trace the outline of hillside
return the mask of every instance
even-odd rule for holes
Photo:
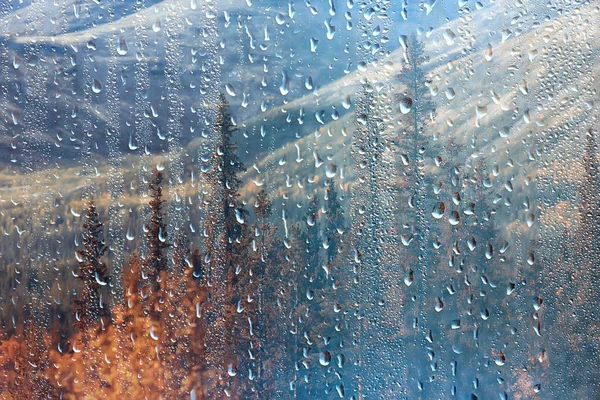
[[[598,2],[558,0],[420,1],[169,0],[127,1],[73,0],[55,1],[0,2],[0,238],[0,398],[32,397],[46,386],[65,398],[119,397],[152,398],[499,398],[503,399],[594,398],[599,394],[600,326],[597,312],[600,248],[600,181],[598,99],[600,64],[600,7]]]
[[[598,51],[590,50],[589,61],[562,73],[568,77],[575,76],[577,80],[570,85],[552,84],[558,79],[546,74],[560,69],[561,64],[572,62],[576,55],[563,52],[549,41],[549,37],[567,37],[574,43],[584,42],[589,49],[597,49],[598,36],[591,33],[597,6],[591,4],[584,7],[574,16],[549,15],[546,21],[540,22],[516,7],[510,28],[503,28],[503,5],[498,3],[444,24],[422,36],[430,61],[422,67],[431,81],[429,88],[436,106],[436,115],[428,130],[429,140],[442,156],[445,142],[453,141],[463,149],[456,157],[471,165],[479,157],[498,165],[501,176],[513,180],[513,186],[523,186],[523,177],[516,167],[505,166],[508,160],[517,165],[525,163],[532,148],[545,146],[539,139],[550,135],[548,146],[560,146],[570,138],[556,134],[568,122],[572,124],[585,119],[594,103],[595,80],[597,65]],[[388,44],[396,49],[365,71],[354,70],[344,74],[337,63],[328,79],[321,72],[315,73],[314,82],[325,82],[311,91],[300,87],[311,72],[323,69],[324,65],[312,65],[291,79],[289,95],[283,96],[285,104],[277,105],[282,100],[277,83],[263,88],[264,102],[250,101],[247,107],[241,107],[240,88],[236,89],[237,96],[227,95],[240,132],[238,138],[242,158],[248,168],[245,193],[254,193],[266,180],[270,188],[296,196],[300,193],[297,182],[325,178],[325,167],[330,164],[337,166],[347,184],[353,182],[350,153],[354,124],[354,101],[362,77],[382,83],[382,91],[388,93],[392,110],[391,118],[383,135],[391,138],[402,131],[403,116],[393,95],[402,93],[404,89],[394,77],[402,72],[404,52],[397,39]],[[132,37],[135,26],[150,26],[153,21],[167,19],[175,6],[161,3],[161,7],[150,7],[137,13],[126,14],[115,22],[45,37],[40,35],[37,40],[57,46],[82,46],[93,38],[99,50],[114,30],[119,30],[123,37]],[[84,186],[84,182],[71,175],[75,172],[82,139],[77,133],[68,141],[57,142],[54,131],[66,131],[56,120],[42,133],[48,142],[52,174],[74,182],[67,186],[60,183],[63,191]],[[189,168],[193,169],[198,148],[204,140],[195,137],[194,120],[204,112],[197,108],[195,113],[183,115],[181,141]],[[246,62],[239,66],[230,58],[220,80],[225,87],[232,76],[246,88],[259,86],[261,65],[257,63],[248,70]],[[133,108],[135,84],[131,78],[119,91],[118,109],[108,113],[109,101],[99,101],[94,116],[101,126],[114,111],[126,116]],[[193,109],[202,97],[188,88],[187,74],[181,75],[178,106]],[[132,70],[135,57],[132,43],[126,55],[100,55],[99,75],[106,74],[104,61],[118,61],[123,67]],[[100,130],[92,130],[98,149],[94,151],[96,167],[100,171],[107,168],[108,149]],[[160,72],[164,58],[156,54],[157,59],[145,58],[153,81],[158,78],[154,94],[163,96],[164,77]],[[166,119],[169,114],[167,102],[162,102],[153,109],[158,116],[150,118],[153,128],[168,132]],[[131,138],[135,135],[122,132],[119,147],[128,164],[133,163],[139,150],[132,151]],[[26,7],[2,20],[15,31],[8,48],[32,39],[28,36],[21,37],[14,27],[15,18],[28,12]],[[17,150],[10,151],[16,162],[5,165],[4,180],[9,182],[13,173],[21,174]],[[56,109],[67,109],[83,95],[72,96],[63,92],[57,100]],[[241,43],[225,37],[227,57],[234,57]],[[154,137],[150,145],[154,153],[167,152],[169,146]],[[315,153],[326,161],[318,171],[314,166]],[[202,11],[199,7],[186,17],[202,19]],[[6,123],[3,135],[7,148],[11,127]],[[130,125],[128,117],[121,117],[120,125],[123,129]],[[9,190],[19,194],[19,185],[16,181]],[[279,40],[293,40],[289,35],[279,34]],[[253,18],[252,26],[258,28],[263,23]],[[294,24],[304,23],[300,11]],[[273,12],[256,12],[267,19]],[[317,55],[306,59],[327,62]],[[178,37],[178,43],[187,43],[186,37]],[[245,76],[239,76],[239,69],[243,64]],[[190,61],[184,65],[192,71],[194,66]],[[272,68],[283,61],[274,59]],[[47,96],[58,95],[51,88]],[[5,203],[12,196],[4,192]],[[59,52],[54,56],[57,60],[64,57]],[[326,55],[332,48],[326,47],[323,51]],[[292,188],[286,187],[286,180],[292,183]],[[499,187],[505,184],[498,176]],[[314,116],[321,113],[320,122]],[[150,98],[150,106],[156,103]]]

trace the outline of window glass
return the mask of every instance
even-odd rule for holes
[[[598,97],[600,3],[583,0],[418,0],[2,0],[0,12],[0,398],[5,399],[292,399],[450,399],[590,399],[600,397],[600,312],[600,181]]]

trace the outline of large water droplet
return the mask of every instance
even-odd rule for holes
[[[128,46],[127,44],[124,36],[120,36],[117,43],[117,53],[122,56],[126,55],[128,52]]]
[[[434,207],[432,211],[432,216],[437,219],[438,219],[442,218],[445,212],[445,204],[442,202],[438,202]]]
[[[102,85],[100,81],[96,79],[93,79],[92,90],[93,92],[97,94],[101,92],[102,90]]]
[[[413,101],[411,97],[405,96],[400,102],[400,110],[402,114],[408,114],[411,110],[413,106]]]

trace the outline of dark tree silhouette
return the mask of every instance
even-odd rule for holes
[[[215,225],[222,225],[222,235],[218,239],[219,252],[224,259],[215,261],[221,263],[218,279],[224,279],[224,288],[217,288],[215,295],[223,301],[224,310],[215,310],[223,315],[225,354],[218,356],[228,370],[236,370],[242,359],[241,355],[247,353],[246,345],[247,341],[243,334],[242,329],[247,330],[247,317],[243,319],[243,315],[236,311],[238,303],[244,303],[244,286],[248,278],[247,241],[242,239],[249,226],[245,223],[248,213],[240,199],[239,191],[242,183],[238,175],[246,170],[238,155],[238,148],[233,136],[236,129],[233,123],[225,97],[221,92],[214,125],[218,139],[215,191],[219,209],[215,210],[219,215]],[[242,381],[241,372],[234,377],[230,372],[227,386],[238,391]],[[225,382],[221,381],[220,386]]]
[[[590,321],[598,321],[600,314],[596,305],[600,297],[597,290],[600,284],[600,165],[597,154],[599,150],[595,131],[590,128],[586,134],[585,151],[582,158],[584,173],[578,189],[580,199],[579,220],[579,226],[575,235],[576,242],[573,246],[576,250],[573,255],[573,262],[569,268],[574,278],[572,282],[572,294],[576,301],[572,303],[568,330],[563,326],[558,328],[562,336],[570,332],[569,341],[576,344],[566,353],[565,365],[578,365],[584,359],[589,368],[570,368],[565,375],[569,386],[574,387],[588,388],[598,382],[598,370],[600,362],[600,347],[597,339],[592,339],[590,332],[597,330],[596,324]]]
[[[590,129],[586,135],[586,145],[582,160],[584,169],[584,173],[583,180],[580,184],[578,190],[580,198],[579,227],[577,234],[578,257],[579,257],[577,264],[584,268],[586,273],[590,275],[590,281],[592,288],[597,288],[600,283],[600,271],[598,270],[600,263],[600,164],[597,154],[599,150],[594,131]],[[598,316],[598,312],[595,308],[590,311],[596,316]]]
[[[233,134],[235,130],[229,111],[229,105],[223,94],[220,94],[220,102],[218,110],[217,119],[215,123],[219,130],[220,144],[217,149],[218,165],[218,181],[222,191],[226,254],[231,258],[235,240],[240,238],[242,227],[238,220],[239,218],[243,218],[247,215],[247,211],[243,206],[239,198],[239,190],[242,184],[238,174],[247,171],[237,153],[237,145],[233,140]]]
[[[406,91],[403,95],[397,96],[397,100],[401,101],[403,104],[401,111],[410,117],[410,121],[415,138],[419,138],[425,126],[435,113],[435,105],[430,92],[426,85],[427,79],[425,72],[422,70],[421,65],[429,61],[429,57],[425,55],[423,43],[418,40],[416,34],[413,33],[407,37],[407,44],[405,55],[407,63],[400,74],[396,78],[406,86]]]
[[[174,270],[172,271],[172,275],[179,277],[183,276],[188,268],[192,266],[191,255],[189,245],[189,241],[188,237],[183,229],[180,229],[175,241],[174,245],[173,256],[173,260]]]
[[[581,251],[587,253],[584,258],[598,262],[598,257],[600,254],[600,247],[598,238],[600,237],[600,166],[597,155],[598,147],[593,131],[589,130],[586,136],[586,145],[582,160],[584,168],[584,175],[583,180],[578,189],[580,197],[580,227],[579,240],[582,245]]]
[[[302,231],[301,236],[302,240],[305,244],[306,255],[305,257],[308,270],[310,275],[319,268],[322,261],[321,250],[322,246],[321,231],[321,226],[319,218],[320,204],[317,193],[315,193],[309,201],[307,211],[305,215],[306,230]]]
[[[137,252],[134,252],[130,258],[128,264],[128,268],[123,270],[124,298],[124,302],[126,307],[131,310],[139,305],[140,296],[140,292],[141,262]]]
[[[334,260],[341,248],[341,239],[342,235],[345,230],[344,224],[345,224],[344,210],[340,202],[335,182],[332,178],[327,181],[327,186],[325,202],[326,209],[325,220],[325,232],[327,240],[327,262],[330,263]]]
[[[319,299],[323,294],[324,280],[321,275],[324,274],[323,266],[324,260],[322,254],[322,241],[320,204],[319,195],[316,191],[310,198],[302,221],[297,227],[300,265],[301,279],[298,279],[299,283],[298,291],[302,296],[297,308],[302,324],[299,324],[297,355],[298,360],[302,360],[301,365],[305,371],[300,371],[302,384],[297,388],[297,395],[311,397],[319,388],[321,381],[315,378],[309,379],[312,374],[311,367],[319,364],[315,358],[319,352],[306,351],[317,343],[320,332],[320,324],[321,320]]]
[[[424,129],[435,113],[435,105],[430,92],[426,85],[427,79],[425,74],[421,67],[422,64],[429,61],[429,57],[425,55],[423,43],[418,40],[416,34],[413,33],[407,37],[405,56],[407,62],[401,73],[397,76],[398,80],[406,86],[405,92],[397,97],[401,104],[400,109],[405,115],[405,128],[410,134],[404,147],[409,149],[408,156],[412,166],[410,174],[415,195],[413,201],[417,214],[417,229],[420,230],[419,241],[423,244],[426,223],[423,210],[425,198],[423,169],[424,157],[427,142],[424,135]],[[423,259],[427,260],[427,255],[423,254]]]
[[[263,227],[266,225],[266,219],[270,217],[272,213],[272,202],[268,198],[267,192],[263,189],[257,194],[257,197],[255,207],[255,212],[258,219],[260,225]]]
[[[166,202],[163,198],[162,190],[163,172],[155,170],[148,186],[149,187],[151,199],[149,203],[150,211],[150,216],[145,228],[145,235],[147,240],[148,252],[143,261],[143,268],[149,282],[148,285],[151,293],[156,294],[162,288],[161,281],[161,275],[167,271],[168,261],[166,251],[170,245],[167,240],[168,236],[166,228],[164,213],[163,208]]]
[[[276,257],[273,253],[276,237],[276,228],[268,220],[272,214],[272,202],[263,188],[257,195],[254,208],[257,219],[254,225],[254,230],[259,234],[257,250],[259,256],[257,260],[253,278],[256,283],[258,298],[255,312],[256,328],[257,332],[255,342],[258,353],[258,360],[256,364],[257,374],[257,384],[264,388],[266,381],[265,372],[265,365],[267,361],[267,352],[269,348],[269,340],[273,339],[278,336],[274,328],[273,322],[274,316],[270,314],[271,309],[269,304],[270,296],[275,296],[276,277],[277,271],[271,267],[279,264],[275,263]]]
[[[109,315],[109,311],[102,298],[101,293],[101,288],[108,284],[109,277],[106,265],[103,263],[102,258],[107,248],[104,243],[102,236],[103,224],[99,220],[99,216],[93,199],[91,199],[86,210],[84,218],[82,238],[82,249],[77,251],[78,267],[77,277],[82,281],[83,286],[74,302],[73,310],[75,317],[75,325],[78,331],[83,332],[86,328],[99,321],[100,318]]]
[[[424,287],[424,280],[428,275],[427,271],[431,268],[433,258],[431,247],[428,243],[431,235],[430,227],[426,217],[425,204],[428,199],[425,172],[425,152],[432,152],[432,147],[425,134],[425,128],[435,115],[435,105],[427,85],[427,77],[422,68],[423,64],[429,61],[429,57],[425,53],[423,43],[418,40],[416,34],[412,33],[406,38],[405,57],[406,64],[397,78],[405,87],[404,92],[397,96],[401,114],[404,114],[404,128],[407,136],[403,147],[407,149],[407,154],[409,162],[407,185],[412,188],[410,203],[415,210],[414,223],[410,225],[408,234],[416,233],[418,244],[418,262],[409,270],[409,274],[417,280],[416,285],[410,290],[420,294]],[[413,325],[419,332],[426,328],[420,325],[424,322],[421,314],[425,306],[422,295],[410,304],[414,308],[406,307],[406,311],[414,316]],[[414,346],[418,348],[419,335],[414,335]],[[424,382],[426,378],[420,375],[422,371],[419,371],[418,382]]]
[[[383,208],[380,196],[382,192],[383,166],[382,156],[385,151],[383,120],[379,112],[381,108],[381,99],[367,80],[363,85],[356,101],[356,127],[353,146],[355,157],[357,181],[353,190],[354,201],[353,222],[354,260],[355,282],[361,282],[353,288],[358,314],[368,314],[373,312],[373,303],[366,301],[367,295],[371,298],[382,298],[383,288],[378,285],[382,272],[379,254],[380,248],[380,239],[383,221],[379,216]],[[360,349],[361,355],[355,354],[356,359],[374,359],[381,349],[360,341],[376,332],[377,326],[368,324],[365,318],[360,318],[355,321],[355,334],[356,338],[353,342],[355,352]],[[353,368],[357,378],[357,387],[363,385],[363,379],[367,382],[374,371],[363,367],[357,363]]]

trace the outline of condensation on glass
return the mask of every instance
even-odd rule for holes
[[[3,0],[0,11],[0,399],[222,399],[450,399],[588,399],[600,397],[600,314],[600,150],[598,98],[600,4],[594,1],[558,0],[407,1],[375,0]]]

